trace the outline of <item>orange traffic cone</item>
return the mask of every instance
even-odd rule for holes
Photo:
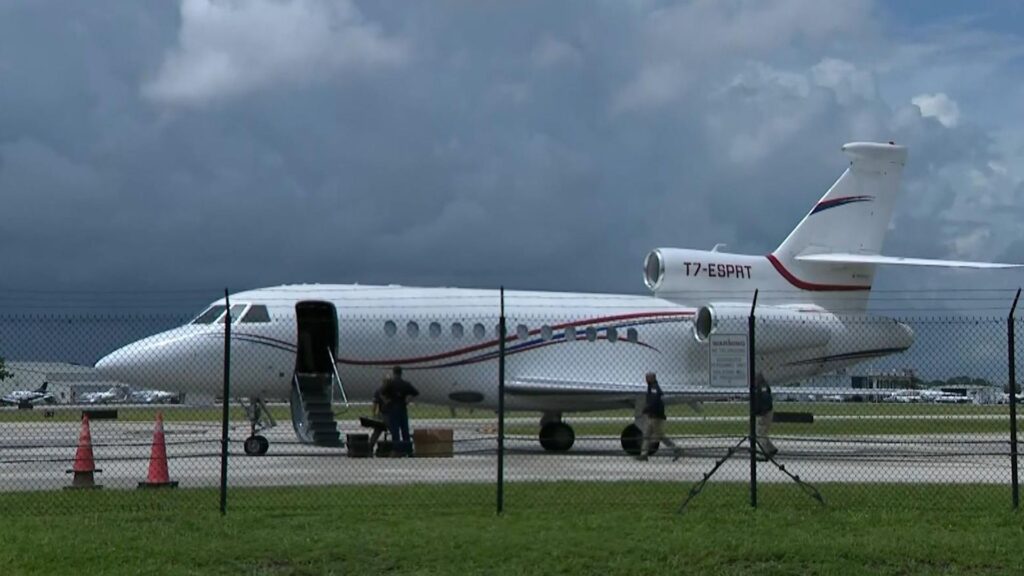
[[[66,473],[74,473],[72,485],[65,489],[93,489],[103,487],[94,483],[94,473],[103,471],[95,468],[91,438],[91,434],[88,415],[84,414],[82,420],[82,426],[73,468]]]
[[[154,433],[147,481],[139,482],[138,488],[174,488],[178,486],[178,481],[170,481],[168,467],[162,413],[158,413]]]

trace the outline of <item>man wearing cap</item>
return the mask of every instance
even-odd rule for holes
[[[664,436],[664,424],[666,420],[665,406],[663,398],[663,394],[654,372],[648,372],[645,377],[647,385],[643,414],[646,418],[644,435],[640,453],[637,457],[638,460],[646,461],[650,453],[661,443],[673,449],[675,460],[682,456],[681,447],[677,446],[672,440]]]
[[[411,443],[407,405],[411,398],[418,396],[418,391],[413,385],[402,378],[402,366],[394,366],[392,370],[392,376],[384,385],[380,391],[381,396],[387,406],[387,420],[395,455],[411,455]]]

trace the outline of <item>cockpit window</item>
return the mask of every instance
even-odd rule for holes
[[[212,306],[198,316],[192,323],[195,324],[210,324],[217,320],[222,315],[226,309],[226,306],[217,304]]]
[[[268,310],[265,305],[252,305],[248,311],[241,320],[242,323],[266,323],[270,322],[270,318]]]
[[[232,323],[237,323],[243,312],[247,304],[235,304],[231,306],[230,313]],[[217,322],[222,324],[227,320],[227,315],[225,315]]]

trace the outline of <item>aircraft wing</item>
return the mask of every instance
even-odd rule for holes
[[[592,382],[576,380],[524,377],[507,380],[505,388],[507,394],[518,396],[582,396],[605,399],[610,401],[626,399],[631,400],[646,394],[646,385],[642,383]],[[664,396],[667,403],[689,403],[702,401],[743,398],[747,396],[748,389],[744,387],[730,388],[714,388],[707,386],[663,386]],[[801,395],[874,396],[895,394],[906,389],[873,389],[820,386],[789,386],[781,385],[772,387],[773,395]]]
[[[576,396],[607,400],[633,400],[646,394],[647,385],[641,382],[633,383],[603,382],[529,377],[507,379],[505,389],[507,394],[519,396]],[[717,399],[732,398],[746,394],[746,388],[714,388],[699,386],[662,386],[666,403],[686,403]]]
[[[799,261],[829,263],[866,264],[915,266],[955,268],[991,269],[1023,268],[1023,264],[1015,264],[963,261],[911,258],[876,255],[843,253],[816,254],[800,255],[794,258]]]

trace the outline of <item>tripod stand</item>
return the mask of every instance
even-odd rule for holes
[[[704,474],[702,479],[690,489],[688,494],[678,509],[678,513],[682,513],[693,498],[699,495],[710,479],[726,461],[739,451],[740,447],[749,441],[750,437],[744,436],[736,444],[729,448],[724,456],[718,459],[710,471]],[[782,472],[798,485],[803,492],[818,501],[820,505],[824,506],[825,502],[819,491],[812,485],[800,479],[799,475],[789,472],[784,465],[776,461],[773,456],[769,456],[762,452],[765,461],[773,464]],[[757,450],[753,446],[751,450]]]

